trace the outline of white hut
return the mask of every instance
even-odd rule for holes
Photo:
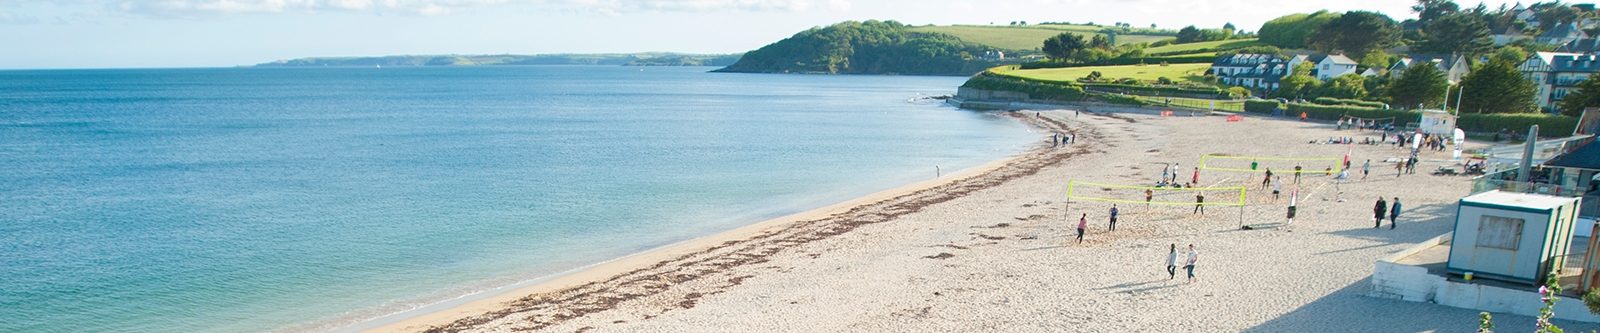
[[[1505,192],[1496,190],[1473,195],[1460,200],[1447,266],[1449,272],[1461,274],[1472,272],[1474,276],[1513,282],[1541,284],[1551,268],[1563,267],[1570,248],[1579,206],[1579,198]]]

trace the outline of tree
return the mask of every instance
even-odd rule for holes
[[[1469,57],[1488,52],[1493,47],[1493,42],[1489,28],[1482,20],[1469,14],[1454,13],[1445,15],[1426,24],[1422,32],[1423,38],[1417,49],[1424,52],[1447,54],[1458,54]]]
[[[1445,74],[1434,66],[1423,64],[1407,67],[1400,78],[1390,83],[1389,94],[1393,105],[1408,109],[1428,105],[1437,105],[1442,101],[1442,97],[1449,85],[1446,79]]]
[[[1359,98],[1365,96],[1367,93],[1364,82],[1365,78],[1357,74],[1346,74],[1332,79],[1318,88],[1316,95],[1323,97],[1327,97],[1351,99]]]
[[[1585,80],[1577,84],[1576,89],[1569,93],[1561,100],[1560,109],[1563,114],[1571,116],[1580,116],[1584,108],[1600,106],[1600,74],[1592,74]]]
[[[1201,31],[1192,25],[1190,25],[1179,30],[1176,36],[1177,38],[1176,43],[1189,43],[1196,42],[1201,40]]]
[[[1534,103],[1535,90],[1532,84],[1524,78],[1513,63],[1494,61],[1477,68],[1462,79],[1463,95],[1469,97],[1460,101],[1461,111],[1476,113],[1513,113],[1536,112]],[[1432,66],[1414,66],[1414,68]],[[1409,67],[1407,73],[1411,72]]]
[[[1355,58],[1359,58],[1374,50],[1382,49],[1398,45],[1400,38],[1400,30],[1396,22],[1383,14],[1364,11],[1352,11],[1344,14],[1338,18],[1319,27],[1309,40],[1310,46],[1323,52],[1343,51],[1351,55]]]
[[[1228,30],[1232,31],[1233,30],[1237,30],[1235,25],[1233,25],[1230,21],[1229,23],[1225,23],[1225,25],[1221,28],[1224,30]]]
[[[1279,88],[1275,95],[1284,98],[1303,98],[1317,87],[1320,81],[1311,76],[1311,72],[1315,65],[1309,62],[1301,62],[1291,69],[1291,73],[1280,80],[1279,84]]]
[[[1507,46],[1503,46],[1496,50],[1491,59],[1491,61],[1502,61],[1512,63],[1521,63],[1527,59],[1529,55],[1528,52],[1519,47],[1509,45]]]
[[[1419,21],[1423,23],[1427,23],[1444,16],[1455,13],[1459,11],[1459,6],[1451,0],[1418,0],[1416,5],[1410,8],[1419,15]]]
[[[1256,31],[1260,41],[1266,44],[1288,49],[1304,48],[1309,36],[1316,31],[1318,27],[1339,17],[1342,14],[1325,11],[1319,11],[1311,14],[1292,14],[1276,18],[1265,23]]]
[[[1086,43],[1082,36],[1068,32],[1065,32],[1049,38],[1044,41],[1042,51],[1050,58],[1057,61],[1064,61],[1074,56],[1081,51],[1086,48]]]
[[[1112,43],[1109,38],[1105,35],[1099,34],[1095,34],[1090,40],[1087,44],[1087,47],[1092,48],[1108,49],[1112,47]]]
[[[1393,57],[1387,53],[1381,50],[1377,50],[1369,53],[1361,58],[1356,59],[1359,65],[1366,68],[1377,68],[1381,69],[1388,68],[1394,61]]]

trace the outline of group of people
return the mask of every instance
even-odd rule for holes
[[[1392,122],[1380,124],[1377,120],[1363,120],[1353,119],[1347,120],[1341,119],[1336,124],[1336,129],[1342,130],[1348,128],[1352,128],[1364,130],[1391,130],[1393,126]]]
[[[1390,225],[1389,229],[1393,230],[1396,226],[1398,217],[1401,213],[1401,203],[1399,197],[1394,197],[1392,206],[1383,199],[1383,197],[1379,197],[1374,207],[1374,227],[1375,229],[1380,227],[1386,216],[1390,220]]]
[[[1052,147],[1058,147],[1067,145],[1071,143],[1076,135],[1057,133],[1052,133],[1051,139]]]

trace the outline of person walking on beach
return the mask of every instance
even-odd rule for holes
[[[1175,243],[1170,245],[1169,253],[1167,257],[1167,270],[1169,273],[1169,280],[1175,279],[1175,271],[1177,267],[1177,256]]]
[[[1370,172],[1370,159],[1369,159],[1364,162],[1362,170],[1362,180],[1364,181],[1367,177]]]
[[[1052,147],[1058,147],[1060,142],[1059,138],[1060,134],[1058,133],[1052,133],[1051,139]]]
[[[1250,169],[1253,170],[1251,171],[1257,170],[1258,165],[1257,161],[1253,160],[1252,160]]]
[[[1171,171],[1170,167],[1164,167],[1162,171],[1163,173],[1160,180],[1158,185],[1170,183],[1169,181],[1170,177],[1170,171]]]
[[[1110,210],[1109,215],[1109,226],[1108,231],[1114,231],[1117,221],[1118,213],[1118,209],[1114,203],[1113,206]]]
[[[1295,184],[1299,184],[1302,171],[1302,167],[1298,165],[1294,167],[1294,175],[1293,179]]]
[[[1083,240],[1087,225],[1086,212],[1080,219],[1079,223],[1077,227],[1077,236],[1076,240],[1080,245]]]
[[[1153,192],[1152,190],[1147,188],[1145,191],[1145,197],[1147,205],[1147,207],[1149,207],[1153,198]]]
[[[1405,162],[1403,161],[1399,161],[1401,162],[1396,162],[1395,166],[1396,172],[1396,177],[1399,178],[1403,174]]]
[[[1188,282],[1192,283],[1195,278],[1194,272],[1195,266],[1197,262],[1198,254],[1195,249],[1193,244],[1189,244],[1188,249],[1188,258],[1184,267],[1186,270]]]
[[[1394,197],[1393,200],[1392,206],[1389,212],[1389,217],[1391,224],[1390,230],[1394,230],[1398,222],[1397,219],[1401,212],[1402,205],[1398,197]]]
[[[1203,193],[1197,192],[1196,197],[1196,203],[1195,208],[1193,213],[1203,215],[1204,211],[1203,207],[1204,199]]]
[[[1264,176],[1262,184],[1262,188],[1266,188],[1272,181],[1273,172],[1268,167],[1265,172],[1265,176]]]
[[[1192,183],[1190,184],[1194,184],[1191,187],[1199,186],[1200,182],[1199,181],[1199,176],[1200,176],[1198,167],[1197,167],[1193,169],[1192,178]]]
[[[1374,215],[1375,223],[1374,227],[1375,229],[1379,227],[1384,219],[1388,208],[1387,204],[1380,195],[1374,207]]]

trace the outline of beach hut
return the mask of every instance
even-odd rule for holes
[[[1563,267],[1570,249],[1580,198],[1506,192],[1495,190],[1460,199],[1447,265],[1448,271],[1458,274],[1471,273],[1477,277],[1537,285],[1551,269]]]
[[[1457,117],[1446,111],[1440,110],[1433,110],[1422,110],[1419,125],[1419,130],[1423,133],[1433,135],[1452,135],[1457,125],[1456,123]]]

